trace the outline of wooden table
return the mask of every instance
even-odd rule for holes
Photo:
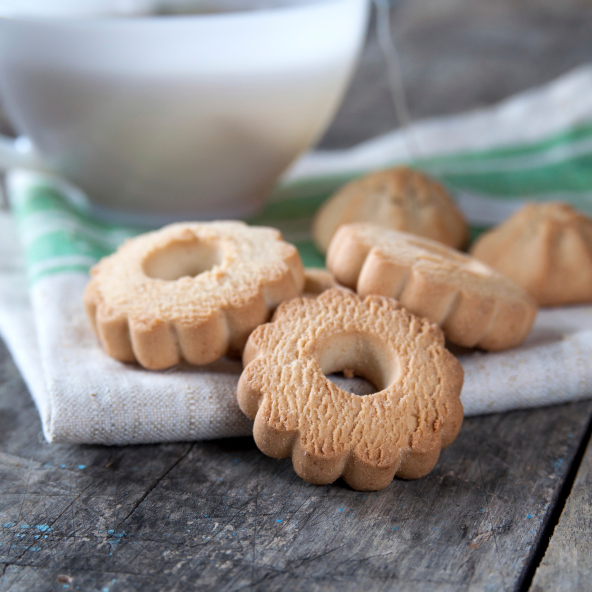
[[[592,451],[587,450],[592,424],[592,401],[467,419],[456,442],[444,452],[435,470],[426,478],[411,482],[397,480],[380,493],[358,493],[339,482],[327,487],[311,486],[294,475],[290,461],[277,461],[261,455],[249,437],[208,442],[121,447],[48,445],[44,443],[36,410],[7,351],[0,342],[0,592],[60,590],[137,591],[176,590],[335,590],[344,591],[591,590],[592,553],[591,520]],[[414,117],[472,108],[552,78],[569,67],[592,59],[590,4],[583,2],[459,0],[407,0],[396,3],[395,25]],[[324,146],[346,146],[394,126],[394,117],[383,78],[383,65],[374,38],[370,37],[353,85],[336,122],[323,141]]]

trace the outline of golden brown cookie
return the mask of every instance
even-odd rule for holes
[[[444,187],[423,173],[404,167],[400,167],[372,173],[345,185],[322,206],[314,219],[312,232],[315,243],[321,252],[325,253],[332,238],[339,227],[344,224],[358,222],[371,222],[387,228],[408,232],[433,239],[456,248],[461,248],[467,243],[468,231],[465,220]]]
[[[378,296],[362,298],[346,290],[330,289],[316,298],[297,298],[279,305],[272,322],[259,327],[251,334],[243,354],[244,369],[238,385],[238,402],[244,413],[254,420],[254,437],[260,451],[275,458],[291,457],[296,474],[309,482],[319,484],[330,483],[341,477],[356,490],[377,490],[386,487],[396,475],[405,478],[418,478],[432,470],[442,449],[453,441],[461,427],[463,412],[459,396],[463,381],[463,370],[456,358],[444,348],[444,336],[437,326],[406,311],[393,300]],[[362,376],[374,384],[379,392],[364,396],[347,393],[326,377],[337,371]]]
[[[447,338],[453,343],[466,347],[480,347],[487,350],[500,350],[516,346],[526,338],[533,324],[537,308],[533,299],[517,284],[473,258],[429,239],[378,227],[372,224],[352,224],[341,227],[331,243],[327,257],[328,268],[340,283],[357,291],[362,296],[377,294],[394,298],[413,313],[425,317],[441,326]]]
[[[250,227],[241,222],[175,223],[158,231],[145,234],[125,242],[116,253],[101,260],[91,271],[92,278],[85,291],[84,300],[89,319],[107,354],[123,362],[137,361],[147,369],[164,369],[185,360],[193,364],[208,364],[229,353],[241,353],[248,336],[254,328],[268,320],[273,309],[282,301],[300,294],[304,285],[304,271],[296,248],[282,240],[280,232],[272,228]]]
[[[481,236],[472,247],[472,255],[512,279],[528,291],[542,307],[592,302],[592,219],[575,210],[568,204],[555,202],[540,204],[531,203],[525,206],[502,224]]]
[[[316,297],[317,296],[328,289],[341,287],[336,281],[334,277],[326,269],[318,268],[305,268],[305,283],[303,291],[303,295]]]

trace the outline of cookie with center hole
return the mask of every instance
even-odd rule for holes
[[[326,264],[338,282],[357,291],[359,295],[377,294],[394,298],[413,313],[427,318],[441,327],[450,342],[465,347],[478,347],[492,352],[517,346],[524,341],[533,325],[537,310],[536,302],[525,290],[513,281],[474,258],[432,240],[407,233],[385,229],[372,224],[349,224],[340,228],[330,245]]]
[[[254,438],[261,452],[275,458],[291,457],[296,474],[314,484],[328,484],[341,477],[355,490],[378,490],[387,486],[395,475],[409,479],[421,477],[433,469],[442,449],[455,439],[462,425],[463,412],[460,396],[464,375],[460,362],[445,348],[443,333],[437,326],[410,313],[393,300],[379,296],[360,297],[346,290],[330,289],[315,298],[297,298],[279,305],[271,323],[260,326],[250,336],[243,354],[244,369],[238,384],[238,402],[243,412],[254,421]],[[327,377],[337,371],[364,377],[376,386],[377,392],[363,396],[349,393],[338,386]]]
[[[138,362],[145,368],[157,370],[174,366],[183,360],[198,365],[210,363],[227,354],[240,355],[249,334],[257,326],[267,321],[278,304],[301,293],[304,286],[304,270],[296,247],[283,241],[279,230],[262,227],[250,227],[241,222],[180,223],[128,240],[116,253],[101,260],[91,271],[91,278],[83,297],[89,319],[106,353],[121,362]]]

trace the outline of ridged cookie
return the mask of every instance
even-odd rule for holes
[[[463,411],[459,396],[463,381],[463,371],[459,362],[444,346],[444,336],[437,326],[408,312],[393,300],[378,296],[360,297],[348,291],[331,288],[316,298],[295,298],[279,306],[271,322],[256,329],[249,338],[243,354],[244,370],[239,380],[238,401],[243,412],[254,421],[254,438],[260,451],[275,458],[291,457],[296,474],[309,482],[319,484],[331,483],[341,476],[353,489],[376,490],[386,487],[396,475],[405,478],[418,478],[428,473],[436,463],[441,449],[454,440],[462,424]],[[379,392],[364,396],[354,395],[341,389],[326,377],[336,371],[363,376],[374,384]]]
[[[394,298],[409,310],[438,324],[452,343],[466,347],[478,347],[493,351],[517,346],[526,338],[533,324],[537,308],[535,301],[519,286],[509,279],[473,258],[434,241],[406,233],[384,229],[372,224],[352,224],[341,227],[331,243],[327,258],[328,267],[338,282],[357,291],[359,295],[378,294]]]
[[[592,219],[573,209],[569,204],[554,202],[542,204],[528,204],[502,224],[481,236],[472,247],[472,255],[512,279],[528,291],[540,306],[556,306],[592,302]]]
[[[387,228],[408,232],[433,239],[453,247],[460,248],[467,244],[468,230],[465,220],[444,187],[423,173],[404,167],[399,167],[372,173],[345,185],[322,206],[314,219],[312,232],[315,243],[321,252],[325,253],[332,238],[339,227],[344,224],[359,222],[371,222]]]
[[[128,240],[116,253],[101,260],[91,271],[91,278],[83,297],[89,319],[107,354],[123,362],[137,361],[146,368],[158,370],[170,367],[184,360],[193,364],[208,364],[229,353],[240,354],[251,331],[269,319],[271,312],[280,302],[300,294],[304,285],[304,270],[296,248],[282,240],[280,232],[274,229],[248,226],[241,222],[214,222],[210,223],[180,223]]]

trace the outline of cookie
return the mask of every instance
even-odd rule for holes
[[[387,486],[395,475],[409,479],[424,476],[435,466],[441,450],[455,439],[462,424],[463,412],[460,396],[464,373],[459,362],[444,346],[444,336],[437,326],[408,312],[393,300],[378,296],[362,298],[346,290],[330,289],[316,298],[295,298],[279,306],[271,322],[256,329],[249,338],[243,354],[244,370],[239,380],[238,401],[243,412],[254,421],[254,438],[261,452],[275,458],[291,457],[296,474],[314,484],[328,484],[341,477],[353,488],[359,490],[378,490]],[[338,371],[362,376],[375,385],[377,393],[359,396],[341,389],[326,376]]]
[[[312,233],[316,245],[321,252],[325,253],[331,240],[338,228],[344,224],[358,222],[371,222],[390,229],[405,231],[430,238],[456,248],[461,248],[466,244],[468,236],[467,224],[444,187],[426,175],[405,166],[372,173],[345,185],[324,204],[314,219]]]
[[[472,249],[473,256],[512,279],[528,291],[540,306],[556,306],[592,302],[592,219],[575,210],[567,203],[554,203],[528,204],[499,226],[484,234],[477,240]]]
[[[268,320],[273,310],[280,302],[300,294],[304,285],[304,270],[296,248],[282,240],[278,230],[260,227],[249,227],[241,222],[175,223],[158,231],[145,234],[125,242],[116,253],[101,260],[91,271],[91,278],[83,297],[89,319],[106,353],[121,362],[137,362],[147,369],[165,369],[183,360],[198,365],[210,363],[227,354],[240,354],[251,330]]]
[[[304,295],[314,297],[329,289],[340,287],[333,276],[326,269],[318,268],[305,268],[305,283],[303,291]]]
[[[478,347],[492,351],[515,347],[525,339],[533,324],[537,308],[535,301],[516,283],[477,260],[435,241],[407,233],[384,229],[372,224],[353,224],[340,227],[331,244],[327,256],[327,265],[338,282],[357,291],[359,295],[377,294],[397,299],[402,305],[415,314],[422,316],[439,325],[452,343],[466,347]]]

